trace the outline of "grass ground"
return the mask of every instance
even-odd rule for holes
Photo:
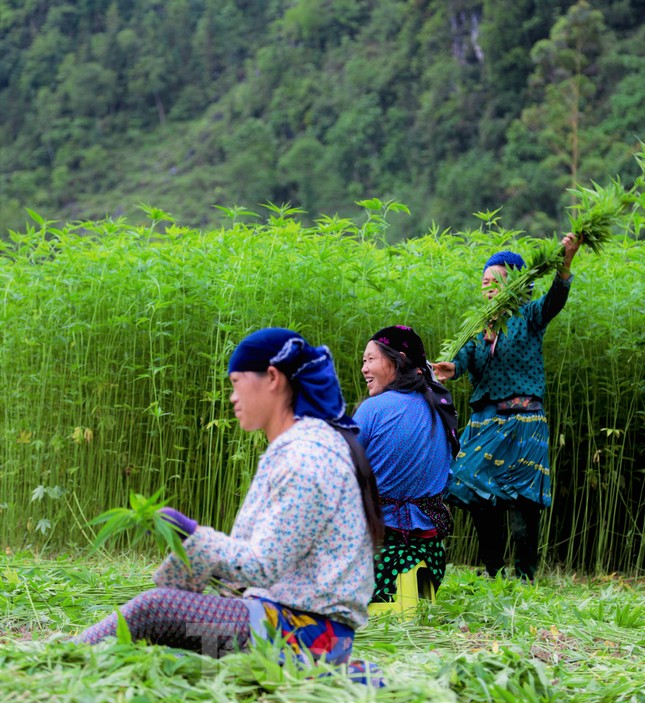
[[[355,654],[379,665],[388,684],[379,690],[351,682],[344,672],[335,670],[320,678],[317,671],[278,666],[275,648],[266,647],[215,661],[196,654],[177,655],[177,651],[113,641],[93,648],[70,645],[63,638],[100,618],[149,585],[154,564],[141,557],[93,560],[64,556],[53,559],[36,558],[29,554],[8,554],[0,557],[0,700],[8,702],[52,701],[56,703],[152,703],[156,701],[280,701],[284,702],[343,701],[434,701],[441,703],[468,701],[571,701],[607,703],[611,701],[645,702],[645,579],[630,579],[615,575],[594,579],[559,573],[545,575],[531,587],[514,580],[487,580],[465,567],[450,567],[435,604],[420,605],[416,618],[408,623],[387,617],[372,621],[356,635]]]

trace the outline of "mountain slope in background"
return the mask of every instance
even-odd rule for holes
[[[143,219],[139,204],[149,203],[172,213],[180,224],[202,227],[215,225],[222,214],[212,205],[242,205],[258,212],[265,201],[288,202],[307,211],[312,219],[320,213],[356,214],[355,200],[374,196],[405,202],[413,212],[393,229],[395,237],[419,235],[433,222],[455,228],[474,225],[472,212],[501,207],[504,224],[544,235],[564,225],[569,187],[592,180],[603,183],[618,173],[626,183],[637,173],[633,155],[642,136],[645,110],[645,0],[558,2],[554,0],[225,0],[0,0],[0,221],[3,229],[24,227],[26,206],[52,219],[119,217]]]

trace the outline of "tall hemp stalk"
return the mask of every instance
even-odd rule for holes
[[[34,226],[0,244],[0,479],[0,547],[16,550],[26,547],[57,549],[94,542],[91,518],[110,507],[127,505],[130,494],[151,496],[163,485],[172,506],[217,529],[229,530],[266,444],[261,434],[241,432],[231,410],[226,365],[233,347],[250,331],[269,324],[293,327],[315,343],[330,346],[350,410],[366,395],[359,360],[372,332],[388,324],[411,324],[423,338],[431,359],[459,327],[453,311],[466,309],[476,290],[471,273],[486,250],[516,245],[525,253],[536,241],[507,230],[451,232],[433,228],[424,235],[389,246],[383,237],[382,210],[392,206],[375,200],[363,204],[372,214],[363,226],[339,217],[321,217],[309,228],[294,220],[294,208],[271,206],[268,221],[249,225],[239,220],[251,216],[236,210],[233,224],[211,232],[177,227],[165,212],[149,211],[153,226],[133,226],[123,220],[64,224],[59,229],[33,213]],[[642,285],[643,242],[638,240],[640,213],[635,209],[630,225],[636,237],[615,237],[607,249],[616,265],[611,271],[598,256],[580,256],[576,294],[593,302],[559,316],[545,342],[545,362],[560,365],[548,375],[555,495],[543,548],[570,569],[602,562],[609,568],[640,569],[645,561],[642,532],[645,497],[641,473],[643,446],[637,427],[642,416]],[[473,560],[473,540],[465,537],[466,525],[458,519],[450,550],[455,563]],[[458,381],[452,390],[461,414],[467,416],[468,384]],[[136,542],[136,529],[118,535],[119,548]],[[606,525],[607,536],[597,540],[596,525]],[[153,227],[163,218],[167,224],[158,231]]]

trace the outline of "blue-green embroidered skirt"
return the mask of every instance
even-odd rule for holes
[[[547,421],[543,409],[530,413],[498,414],[495,405],[489,405],[481,410],[474,412],[461,438],[461,450],[452,465],[452,471],[444,497],[447,503],[464,506],[485,502],[512,502],[520,496],[547,508],[551,503],[550,469],[548,451],[549,435]]]

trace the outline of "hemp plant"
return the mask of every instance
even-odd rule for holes
[[[162,551],[169,547],[179,557],[186,566],[190,569],[190,564],[182,542],[182,535],[186,536],[180,528],[171,524],[160,511],[168,503],[159,499],[163,491],[163,487],[149,498],[133,492],[130,493],[130,508],[114,508],[102,513],[89,522],[93,525],[104,524],[92,543],[96,551],[110,539],[125,531],[133,530],[131,541],[132,547],[147,535],[152,535],[157,545]]]

